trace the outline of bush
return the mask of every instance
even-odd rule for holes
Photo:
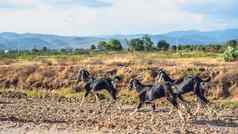
[[[142,39],[138,38],[134,39],[133,39],[127,42],[129,49],[129,50],[136,51],[143,51],[144,49],[144,43]]]
[[[146,35],[141,38],[138,38],[132,39],[128,41],[127,42],[128,47],[130,51],[150,51],[154,49],[154,45],[153,47],[154,44],[149,36],[150,35]]]
[[[123,48],[120,41],[116,39],[112,39],[107,42],[105,41],[99,41],[97,47],[99,50],[103,50],[116,51],[121,51]]]
[[[238,60],[238,48],[233,48],[235,47],[228,46],[226,50],[225,51],[223,57],[224,55],[224,60],[228,62],[229,62],[233,61]]]
[[[162,40],[157,43],[157,48],[160,50],[167,51],[169,48],[170,46],[171,45],[164,40]]]

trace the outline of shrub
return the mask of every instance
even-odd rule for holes
[[[157,43],[157,47],[160,51],[161,50],[167,51],[169,48],[170,46],[171,45],[164,40],[162,40]]]
[[[127,42],[129,49],[129,50],[138,51],[143,51],[144,49],[144,43],[142,39],[138,38],[134,39],[133,39]]]
[[[123,48],[120,41],[116,39],[110,39],[112,40],[107,41],[109,42],[103,41],[98,42],[97,48],[100,50],[104,50],[115,51],[119,51],[123,49]]]
[[[224,55],[224,60],[228,62],[234,61],[238,59],[238,48],[233,48],[235,47],[228,46],[226,50],[225,51],[223,57]]]
[[[150,35],[145,35],[141,38],[138,38],[132,39],[128,41],[127,42],[128,47],[130,51],[150,51],[154,49],[154,45],[153,47],[154,44],[149,36]]]

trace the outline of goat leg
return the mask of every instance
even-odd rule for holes
[[[90,92],[86,91],[84,95],[80,104],[80,108],[84,102],[86,97],[88,96]]]
[[[176,108],[179,115],[183,122],[186,122],[185,118],[184,118],[181,110],[179,109],[178,104],[175,97],[173,96],[168,96],[167,100]]]
[[[130,113],[130,115],[134,115],[137,111],[138,113],[138,111],[137,107],[133,112]]]
[[[151,102],[152,112],[155,112],[156,106],[154,102]]]
[[[116,104],[118,109],[121,110],[122,110],[122,108],[120,102],[116,101],[115,102]]]
[[[151,122],[155,121],[154,120],[154,116],[155,108],[156,107],[154,102],[151,103],[152,108],[151,115]]]
[[[96,102],[99,106],[100,112],[102,110],[101,103],[99,98],[99,94],[97,93],[95,94]]]
[[[197,106],[197,108],[194,114],[195,115],[196,115],[200,112],[201,108],[201,103],[198,103]]]
[[[85,99],[85,97],[84,95],[81,101],[80,106],[80,108],[83,104]]]
[[[114,102],[111,102],[107,107],[104,112],[104,114],[109,110],[109,106],[110,108],[111,106]]]
[[[134,113],[138,112],[138,110],[142,107],[143,103],[144,102],[140,102],[135,110],[131,113],[129,114],[131,115],[136,114]]]
[[[177,110],[177,111],[180,117],[183,122],[186,122],[184,117],[183,116],[183,115],[180,109]]]
[[[170,108],[169,114],[170,116],[173,112],[173,108]]]

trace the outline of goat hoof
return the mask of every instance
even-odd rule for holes
[[[199,113],[195,113],[191,115],[196,116],[199,115],[197,114]]]
[[[118,110],[122,111],[122,108],[120,107],[118,107]]]
[[[193,118],[193,115],[188,115],[187,119],[190,120],[194,119]]]
[[[170,111],[169,114],[170,115],[174,112],[172,111]]]
[[[128,115],[134,115],[137,111],[133,112]]]

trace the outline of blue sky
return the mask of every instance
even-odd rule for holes
[[[0,32],[18,32],[23,33],[27,32],[36,33],[59,34],[64,35],[79,35],[83,36],[88,35],[123,34],[127,34],[146,33],[150,34],[161,33],[172,31],[189,30],[199,30],[203,31],[224,29],[233,28],[238,28],[238,11],[236,11],[238,6],[238,0],[0,0]]]

